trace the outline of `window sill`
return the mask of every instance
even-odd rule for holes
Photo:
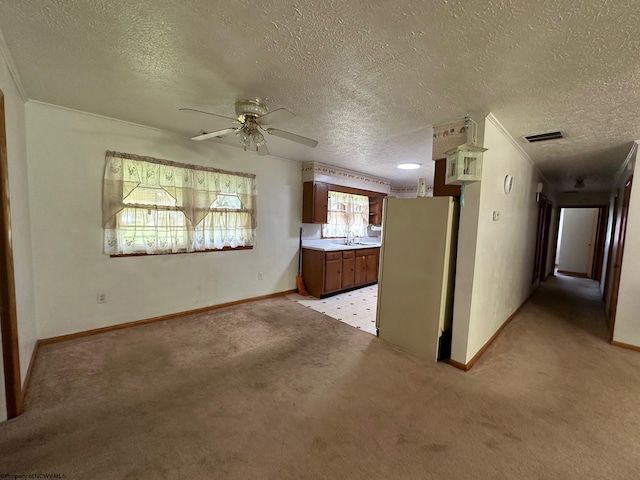
[[[190,252],[172,252],[152,254],[142,253],[121,254],[113,255],[108,255],[112,258],[137,257],[142,256],[148,257],[167,255],[193,254],[196,253],[221,252],[229,251],[246,250],[251,250],[255,247],[251,246],[229,247],[226,246],[221,249],[213,249],[201,250]]]

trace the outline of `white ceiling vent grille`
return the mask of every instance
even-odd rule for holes
[[[540,134],[526,136],[524,137],[529,143],[533,143],[552,140],[566,138],[563,132],[559,131],[554,131],[556,132],[551,132]]]

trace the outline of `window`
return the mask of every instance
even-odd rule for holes
[[[256,223],[256,188],[255,175],[221,170],[114,152],[107,152],[103,189],[104,253],[112,255],[179,253],[254,246]]]
[[[369,199],[367,196],[351,194],[334,191],[329,191],[328,218],[328,224],[322,225],[322,237],[347,237],[350,231],[356,236],[366,236],[366,231],[369,221]]]

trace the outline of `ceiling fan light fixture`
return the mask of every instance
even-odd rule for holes
[[[584,179],[576,179],[576,184],[575,182],[574,188],[585,188]]]
[[[244,146],[246,148],[251,142],[251,138],[243,128],[242,127],[239,131],[238,129],[237,136],[238,134],[240,144]]]
[[[204,111],[188,108],[180,108],[180,110],[196,112],[230,120],[236,124],[241,124],[237,127],[231,127],[207,133],[202,132],[191,138],[198,141],[204,140],[216,137],[223,137],[230,133],[235,133],[239,142],[245,149],[255,147],[260,155],[270,155],[266,145],[266,140],[263,132],[310,147],[316,147],[318,143],[316,140],[278,129],[266,128],[266,124],[284,121],[289,121],[296,116],[282,107],[269,112],[267,108],[261,101],[254,99],[237,101],[235,107],[237,118],[233,118]]]
[[[421,168],[422,164],[414,162],[405,162],[407,163],[402,163],[397,165],[397,168],[405,170],[411,170]]]
[[[257,131],[253,134],[252,139],[253,141],[256,146],[257,147],[261,146],[265,144],[265,139],[263,135],[259,132]]]

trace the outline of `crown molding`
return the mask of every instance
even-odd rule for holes
[[[81,110],[54,104],[30,99],[28,103],[47,107],[92,117],[122,124],[154,131],[178,135],[177,133],[146,125],[132,122],[116,118]]]
[[[21,98],[25,104],[28,100],[28,97],[24,88],[21,81],[20,76],[16,67],[1,30],[0,31],[0,54],[3,58],[14,84]]]
[[[636,157],[638,149],[638,145],[640,145],[640,140],[633,141],[633,143],[631,148],[624,161],[617,171],[612,187],[613,190],[615,190],[624,174],[626,168],[635,169],[635,165],[633,161]]]

